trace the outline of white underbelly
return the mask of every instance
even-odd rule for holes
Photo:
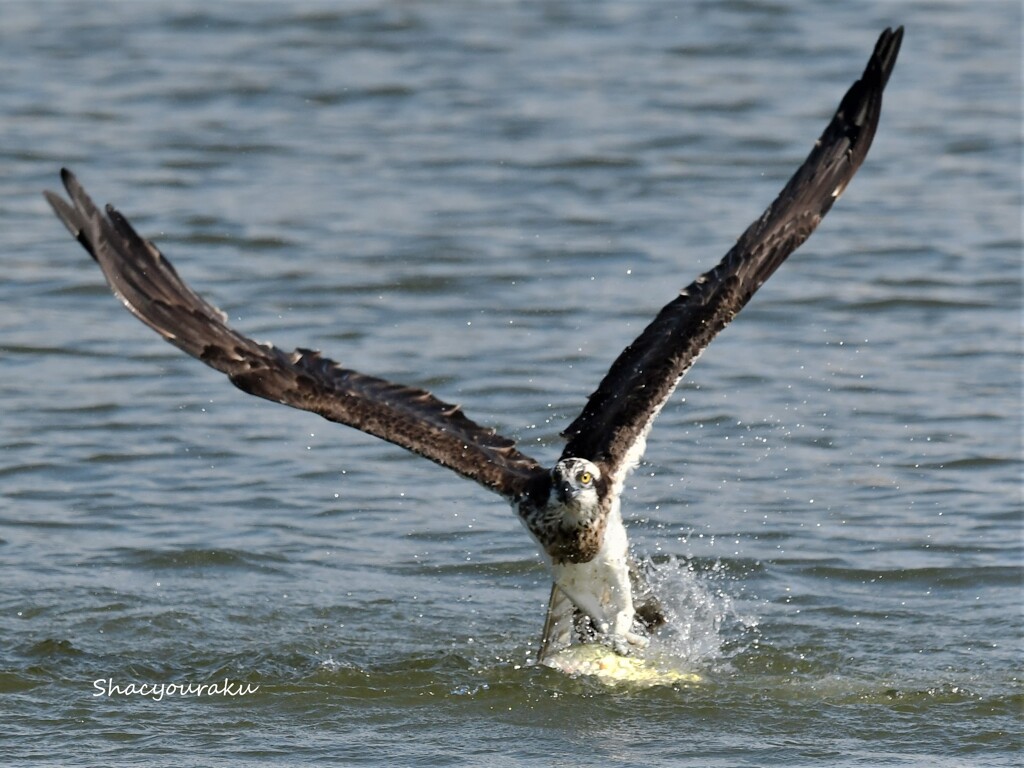
[[[579,608],[597,623],[601,631],[622,635],[630,630],[634,615],[630,586],[628,564],[628,538],[618,510],[614,509],[610,514],[601,549],[593,559],[585,563],[565,563],[552,565],[552,574],[555,582]]]

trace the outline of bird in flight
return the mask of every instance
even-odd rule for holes
[[[866,156],[878,126],[883,93],[900,49],[903,27],[882,32],[861,78],[851,86],[810,154],[765,212],[742,234],[720,263],[680,291],[615,361],[578,416],[562,433],[567,442],[558,461],[549,468],[517,449],[514,441],[470,420],[457,405],[447,404],[425,390],[398,384],[352,370],[309,349],[284,350],[251,339],[229,327],[227,316],[190,288],[152,242],[142,238],[115,207],[97,208],[70,170],[60,172],[70,202],[48,190],[44,195],[66,227],[100,266],[114,294],[140,320],[178,348],[224,374],[241,390],[360,430],[421,455],[505,497],[540,548],[550,568],[553,581],[538,661],[576,643],[603,642],[622,655],[644,647],[665,615],[631,556],[619,504],[626,475],[639,464],[653,421],[697,357],[789,255],[808,238],[848,184]]]

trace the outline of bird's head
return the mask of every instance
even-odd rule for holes
[[[600,468],[588,460],[579,458],[567,458],[559,461],[552,470],[552,498],[560,504],[576,512],[587,512],[596,511],[599,505],[603,480]]]

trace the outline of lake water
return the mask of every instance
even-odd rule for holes
[[[1015,2],[936,3],[578,2],[557,3],[0,3],[0,246],[5,277],[0,284],[0,749],[7,765],[276,765],[995,766],[1022,764],[1021,215],[1021,6]],[[823,225],[700,360],[658,422],[623,503],[636,553],[650,559],[674,619],[657,648],[701,675],[699,685],[617,689],[532,665],[549,583],[531,542],[502,500],[404,451],[312,416],[248,397],[138,324],[111,297],[96,267],[57,222],[39,194],[69,165],[98,200],[115,202],[241,330],[286,347],[313,346],[357,369],[431,389],[549,463],[561,451],[558,437],[618,353],[679,288],[717,261],[803,159],[886,25],[908,28],[875,143],[864,167]],[[254,690],[251,694],[162,697],[112,692],[108,686],[224,683]]]

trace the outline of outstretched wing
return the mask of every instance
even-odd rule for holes
[[[748,228],[717,266],[697,279],[664,308],[636,340],[621,353],[577,419],[562,433],[568,440],[562,457],[583,457],[605,466],[616,487],[620,487],[626,473],[639,461],[652,422],[684,374],[717,333],[724,328],[787,257],[807,239],[844,190],[866,156],[878,125],[883,91],[896,60],[903,34],[902,28],[884,30],[860,80],[854,83],[811,153],[764,214]]]
[[[522,495],[542,470],[537,462],[516,450],[514,442],[470,421],[458,407],[441,401],[426,391],[393,383],[347,369],[313,351],[301,348],[289,353],[268,344],[260,344],[229,328],[225,314],[190,289],[153,244],[140,237],[122,214],[108,205],[105,214],[97,208],[70,171],[63,169],[61,177],[73,205],[50,191],[44,194],[61,220],[101,267],[112,290],[133,314],[178,348],[228,376],[233,384],[251,394],[320,415],[328,420],[351,426],[424,456],[511,499]]]

